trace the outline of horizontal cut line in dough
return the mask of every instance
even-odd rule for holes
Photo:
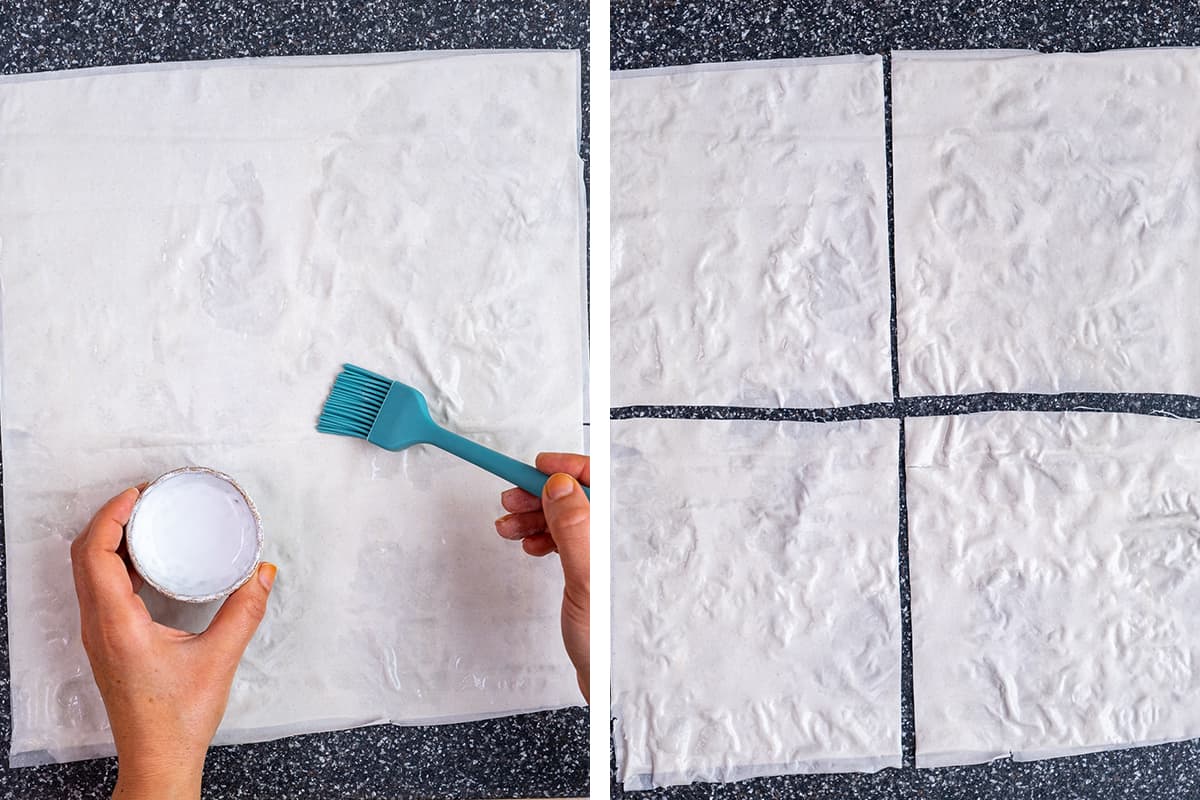
[[[610,411],[610,420],[623,420],[640,418],[833,422],[863,419],[944,416],[1001,411],[1070,411],[1139,414],[1200,420],[1200,397],[1190,395],[1147,393],[1073,393],[1051,394],[979,393],[975,394],[904,397],[892,402],[815,408],[770,408],[724,405],[641,405],[612,407]]]

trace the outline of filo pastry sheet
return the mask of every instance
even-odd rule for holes
[[[792,773],[862,771],[900,765],[900,598],[898,584],[898,421],[891,419],[833,423],[633,419],[612,422],[613,518],[612,713],[617,775],[626,789]]]
[[[1085,54],[1043,54],[1007,51],[896,54],[892,61],[896,279],[901,393],[908,395],[984,392],[1148,392],[1200,394],[1200,317],[1194,311],[1200,292],[1200,95],[1200,49],[1154,49]]]
[[[906,444],[917,766],[940,766],[978,762],[1011,754],[1020,761],[1200,737],[1200,716],[1194,700],[1200,689],[1200,624],[1195,615],[1200,599],[1200,425],[1196,421],[1112,413],[1003,412],[908,420]]]
[[[425,391],[435,418],[486,444],[528,460],[540,450],[577,450],[583,445],[582,186],[578,150],[580,57],[574,52],[464,52],[258,60],[61,72],[4,79],[0,84],[0,274],[3,285],[3,465],[13,710],[12,763],[18,765],[112,754],[111,736],[80,640],[67,546],[103,501],[123,488],[183,464],[204,464],[232,474],[255,499],[264,521],[266,558],[281,566],[266,618],[240,665],[218,744],[379,722],[421,723],[464,720],[577,704],[581,700],[557,630],[562,580],[556,563],[528,558],[493,530],[504,482],[431,448],[389,454],[362,441],[316,434],[315,420],[342,361],[353,361]],[[162,618],[181,615],[147,597]]]
[[[612,402],[614,406],[660,404],[717,404],[814,407],[890,400],[889,291],[882,69],[881,58],[857,56],[614,72],[611,88]]]

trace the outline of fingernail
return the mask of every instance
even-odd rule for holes
[[[575,488],[575,481],[568,475],[560,473],[551,476],[547,482],[544,490],[546,495],[552,499],[561,499],[571,494]]]
[[[263,588],[270,591],[275,580],[277,572],[277,568],[273,563],[265,562],[260,565],[258,572],[258,579]]]

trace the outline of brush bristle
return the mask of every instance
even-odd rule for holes
[[[325,403],[318,421],[317,431],[326,433],[367,438],[392,384],[389,379],[351,364],[345,364],[343,372],[336,377],[331,393]]]

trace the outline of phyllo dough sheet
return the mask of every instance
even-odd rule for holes
[[[1195,312],[1200,280],[1200,49],[1150,49],[1089,54],[1041,54],[1005,51],[895,54],[892,66],[896,281],[901,392],[908,396],[978,392],[1144,392],[1200,394],[1200,317]]]
[[[911,419],[907,424],[907,496],[912,597],[915,708],[918,767],[973,763],[1010,754],[1023,760],[1200,737],[1200,714],[1194,701],[1200,690],[1200,623],[1195,615],[1200,596],[1200,423],[1129,414],[1003,412],[973,415]]]
[[[703,781],[729,781],[774,774],[873,770],[900,764],[900,597],[898,585],[898,422],[890,419],[834,423],[638,419],[612,422],[613,484],[613,643],[612,666],[614,733],[618,777],[628,789]]]
[[[851,57],[614,72],[611,90],[612,292],[612,405],[695,404],[814,407],[890,400],[889,295],[882,70],[880,57]]]
[[[385,721],[412,723],[463,720],[576,704],[581,700],[557,630],[562,579],[554,562],[527,558],[493,532],[504,482],[430,448],[388,453],[358,440],[316,434],[314,421],[343,361],[358,363],[425,391],[436,419],[483,443],[530,461],[539,450],[577,450],[583,445],[582,203],[577,52],[435,53],[235,61],[77,71],[0,80],[0,278],[3,283],[3,467],[13,712],[13,764],[111,754],[111,736],[80,640],[67,546],[102,501],[126,487],[183,464],[204,464],[232,474],[256,501],[266,527],[265,557],[281,565],[267,617],[238,670],[218,744]]]

